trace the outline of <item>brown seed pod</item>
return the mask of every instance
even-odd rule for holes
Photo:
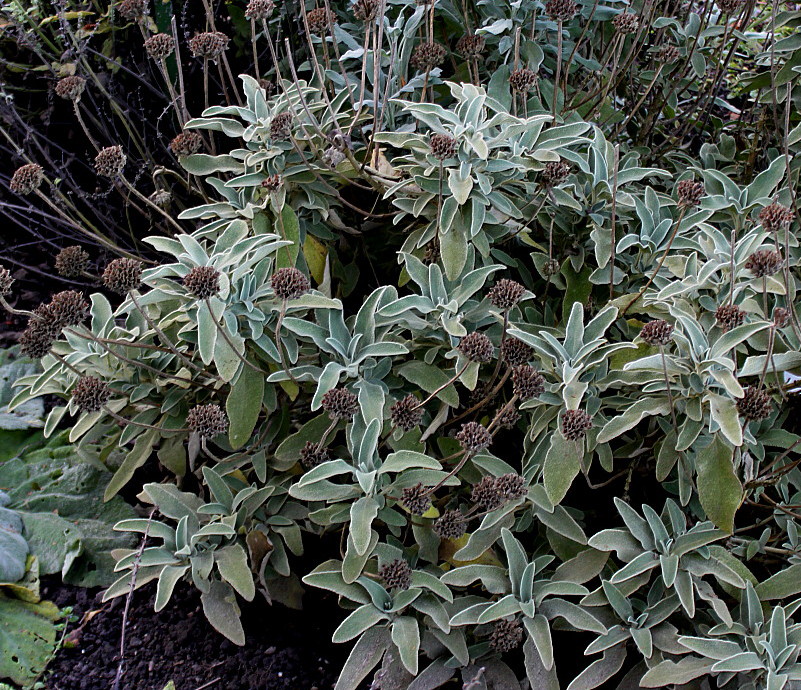
[[[758,278],[773,275],[779,271],[783,266],[784,262],[782,256],[779,252],[771,250],[759,250],[750,255],[745,264],[745,268],[751,271],[754,276]]]
[[[98,411],[107,403],[111,396],[111,391],[109,387],[105,382],[98,378],[93,376],[82,376],[76,383],[71,393],[71,398],[73,402],[80,411],[89,413]]]
[[[500,309],[507,310],[518,304],[522,298],[525,292],[525,287],[516,281],[508,279],[501,279],[492,287],[488,293],[488,300],[495,306]]]
[[[34,163],[30,163],[17,168],[9,182],[9,186],[12,192],[22,196],[30,194],[36,191],[41,186],[44,176],[42,167]]]
[[[193,407],[189,412],[187,416],[186,422],[189,429],[204,438],[212,438],[228,431],[229,421],[227,415],[219,405],[215,404],[205,404]]]
[[[528,68],[523,68],[511,71],[509,81],[512,90],[518,93],[527,93],[535,86],[538,80],[538,76],[536,72]]]
[[[271,16],[275,8],[275,3],[271,0],[249,0],[248,4],[245,11],[245,18],[257,21],[266,20]]]
[[[271,279],[271,286],[275,294],[279,299],[286,300],[296,300],[311,289],[309,279],[299,269],[292,267],[278,268],[274,273]]]
[[[421,483],[405,488],[402,490],[400,502],[411,513],[415,515],[422,515],[428,511],[431,506],[431,502],[427,488]]]
[[[765,391],[753,386],[745,388],[743,397],[738,399],[736,403],[736,408],[738,412],[747,422],[756,421],[760,421],[772,415],[773,407],[770,395]]]
[[[489,431],[484,426],[477,422],[472,421],[463,424],[460,430],[455,437],[459,442],[464,450],[471,453],[474,453],[489,447],[492,441],[492,437]]]
[[[543,181],[547,187],[555,187],[565,182],[570,174],[570,166],[565,160],[547,162],[542,172]]]
[[[81,276],[88,268],[90,256],[82,247],[76,245],[63,248],[56,257],[55,262],[56,271],[63,277],[72,278]]]
[[[203,144],[203,138],[199,133],[192,131],[187,131],[179,134],[171,141],[169,147],[173,154],[180,157],[195,154],[200,150]]]
[[[183,279],[183,286],[193,295],[199,299],[207,299],[217,294],[220,288],[219,284],[220,272],[211,266],[193,267]]]
[[[672,324],[660,319],[646,323],[641,330],[640,337],[648,344],[654,346],[663,346],[667,344],[671,341],[674,328]]]
[[[523,637],[523,631],[520,623],[516,620],[500,620],[495,623],[492,631],[490,635],[490,647],[496,651],[502,653],[508,652],[518,647],[522,641]]]
[[[573,18],[579,9],[577,3],[573,0],[548,0],[545,5],[545,11],[552,21],[567,21]]]
[[[98,175],[109,178],[115,178],[123,171],[127,158],[121,146],[111,146],[101,149],[95,158],[94,163],[95,169]]]
[[[681,180],[676,186],[679,206],[689,208],[697,206],[705,193],[704,183],[699,181],[697,182],[690,179]]]
[[[457,539],[463,536],[466,531],[466,521],[463,514],[459,510],[453,509],[446,511],[437,519],[432,527],[435,534],[442,539]]]
[[[381,566],[378,573],[380,578],[383,580],[387,589],[409,590],[412,582],[412,571],[407,561],[400,559],[396,559]]]
[[[175,51],[175,41],[171,35],[163,33],[157,33],[147,39],[144,43],[145,50],[150,58],[156,60],[166,59]]]
[[[352,6],[354,16],[358,21],[367,22],[374,20],[376,18],[380,2],[377,0],[356,0]]]
[[[64,327],[78,325],[88,317],[89,313],[89,304],[79,292],[73,290],[69,290],[54,294],[49,304],[49,312],[54,321],[54,327],[60,329]]]
[[[85,88],[86,80],[78,75],[71,75],[61,78],[56,84],[54,90],[57,96],[63,99],[74,101],[80,98]]]
[[[723,304],[717,308],[715,314],[717,325],[722,329],[724,333],[744,323],[747,312],[746,312],[736,305]]]
[[[534,352],[532,348],[527,344],[512,337],[508,337],[502,343],[500,349],[500,355],[502,360],[512,367],[517,367],[528,363],[533,356]]]
[[[142,269],[143,265],[142,262],[134,259],[123,258],[114,260],[108,264],[103,274],[102,279],[105,286],[109,289],[121,295],[126,295],[131,291],[139,287],[141,283]]]
[[[458,148],[458,141],[449,135],[438,133],[431,134],[429,146],[432,155],[439,160],[445,160],[453,157],[457,154]]]
[[[284,141],[289,140],[292,134],[292,128],[293,118],[291,114],[287,112],[275,114],[270,124],[269,133],[270,139],[274,141]]]
[[[462,355],[471,362],[484,363],[491,361],[494,354],[494,347],[488,337],[482,333],[478,332],[472,332],[462,338],[457,348]]]
[[[764,229],[769,232],[775,232],[790,224],[794,217],[793,211],[789,208],[778,203],[772,203],[762,208],[758,217]]]
[[[419,405],[419,400],[412,394],[408,394],[407,396],[393,404],[390,409],[390,418],[393,425],[407,432],[416,427],[421,423],[423,417],[424,411],[423,407]]]
[[[545,389],[545,380],[542,374],[529,365],[521,365],[513,368],[512,374],[513,390],[514,394],[522,401],[537,397],[543,393]]]
[[[351,419],[359,409],[358,397],[344,388],[334,388],[325,393],[322,398],[322,407],[329,415],[333,419]]]
[[[579,410],[566,410],[562,416],[561,423],[561,433],[567,440],[576,441],[583,438],[592,427],[592,419],[586,411],[578,409]]]
[[[230,40],[228,36],[220,32],[213,31],[209,32],[198,33],[190,39],[188,44],[193,56],[197,58],[216,60],[226,51]]]
[[[147,4],[147,0],[122,0],[117,7],[117,11],[125,18],[131,20],[137,20],[143,18],[147,13],[148,8]]]
[[[18,340],[22,354],[34,359],[40,359],[47,354],[60,333],[60,328],[56,327],[56,322],[49,309],[49,305],[43,304],[34,309],[33,315],[29,320],[26,328]]]
[[[444,62],[447,52],[445,47],[441,44],[437,42],[419,43],[413,50],[410,60],[411,65],[420,71],[424,71],[432,69],[440,65]]]
[[[305,15],[310,33],[320,36],[326,35],[333,27],[337,23],[337,18],[335,13],[326,9],[324,6],[310,11]]]
[[[506,429],[512,429],[520,419],[520,413],[513,407],[507,407],[505,406],[497,411],[492,423],[493,426]]]
[[[464,34],[459,40],[456,45],[456,51],[460,54],[469,59],[476,59],[482,56],[486,47],[486,40],[482,35],[474,34]]]
[[[320,444],[307,441],[300,452],[300,461],[308,470],[330,459],[329,451],[327,447],[321,447]]]
[[[282,180],[280,175],[276,173],[267,177],[266,179],[262,181],[261,186],[269,192],[274,192],[281,188]]]
[[[614,17],[613,23],[617,32],[621,34],[630,34],[637,31],[640,25],[639,18],[636,14],[625,11]]]

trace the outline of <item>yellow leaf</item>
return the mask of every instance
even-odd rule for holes
[[[319,284],[323,282],[324,278],[327,255],[327,247],[315,237],[311,234],[307,233],[303,246],[303,254],[311,274],[315,281]]]

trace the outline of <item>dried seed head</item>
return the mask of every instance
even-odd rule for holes
[[[506,653],[518,647],[522,641],[523,637],[523,631],[520,623],[516,620],[500,620],[495,623],[489,639],[490,647],[494,650],[500,653]]]
[[[725,304],[718,307],[715,312],[716,322],[718,326],[722,329],[724,333],[744,323],[747,312],[736,305],[731,305]]]
[[[471,362],[484,363],[488,362],[493,358],[494,352],[494,348],[489,338],[481,332],[472,332],[462,338],[457,348],[462,355]]]
[[[379,570],[379,575],[388,589],[408,590],[412,582],[412,570],[408,563],[402,559],[396,559],[383,565]]]
[[[323,447],[319,444],[308,440],[300,452],[300,461],[308,470],[330,459],[329,451],[327,447]]]
[[[566,410],[562,416],[561,423],[561,434],[568,440],[576,441],[583,438],[593,425],[591,416],[586,411],[578,409],[579,410]]]
[[[750,255],[745,264],[745,268],[751,271],[754,276],[758,278],[775,274],[782,268],[784,262],[782,256],[779,252],[771,250],[759,250]]]
[[[493,420],[492,425],[496,427],[507,429],[512,429],[516,425],[520,418],[520,413],[513,407],[507,407],[505,406],[498,410]]]
[[[521,475],[514,473],[507,473],[496,479],[496,487],[506,501],[510,501],[525,497],[528,493],[528,488],[525,479]]]
[[[469,422],[462,425],[460,430],[455,437],[459,442],[464,450],[468,452],[475,453],[488,447],[492,441],[492,437],[490,433],[484,426],[477,422]]]
[[[114,260],[108,264],[103,274],[102,279],[105,286],[111,290],[121,295],[126,295],[131,291],[139,287],[141,283],[142,267],[142,262],[134,259],[123,258]]]
[[[171,35],[164,33],[156,33],[144,42],[144,47],[148,55],[151,59],[158,60],[165,59],[171,55],[175,49],[175,41]]]
[[[274,141],[286,141],[292,136],[292,126],[293,118],[291,114],[287,112],[283,112],[275,115],[271,122],[269,132],[270,139]]]
[[[660,47],[655,56],[657,62],[664,64],[671,64],[676,62],[680,56],[680,51],[676,46],[669,44],[665,44]]]
[[[440,65],[444,62],[446,55],[446,50],[444,46],[437,42],[419,43],[413,51],[410,60],[411,65],[420,71],[424,71],[429,70]]]
[[[791,313],[789,309],[781,307],[776,307],[773,312],[773,323],[775,328],[781,329],[789,325],[791,318]]]
[[[570,165],[561,159],[560,161],[553,161],[546,163],[542,173],[544,183],[548,187],[558,186],[566,181],[570,173]]]
[[[736,403],[736,408],[740,415],[748,422],[755,421],[759,421],[770,416],[773,410],[770,394],[754,386],[750,386],[745,388],[743,397],[738,399]]]
[[[330,146],[323,152],[322,161],[328,168],[334,169],[346,158],[345,154],[334,146]]]
[[[89,313],[89,304],[78,291],[68,290],[53,295],[49,304],[49,311],[55,323],[55,327],[59,329],[68,326],[78,325],[88,317]]]
[[[360,21],[367,22],[374,20],[377,15],[379,4],[379,0],[356,0],[352,6],[353,12],[356,19]]]
[[[502,343],[500,349],[500,355],[502,360],[512,367],[517,367],[526,363],[533,357],[533,348],[519,340],[512,337],[508,337]]]
[[[13,284],[15,281],[10,271],[5,266],[0,266],[0,298],[10,294],[12,289]]]
[[[197,153],[201,148],[203,144],[202,136],[198,133],[193,131],[187,131],[179,134],[172,140],[169,146],[174,155],[179,156],[187,156]]]
[[[78,245],[66,247],[60,251],[55,260],[55,267],[57,272],[63,277],[72,278],[80,276],[87,269],[90,257],[88,253]]]
[[[147,0],[121,0],[117,8],[120,14],[127,19],[132,20],[140,19],[146,15],[148,9],[147,4]]]
[[[503,496],[499,491],[497,487],[496,478],[491,475],[486,475],[473,487],[471,494],[471,502],[481,509],[487,511],[491,511],[496,509],[502,505],[505,501]]]
[[[408,394],[407,396],[393,404],[390,409],[390,416],[393,426],[402,429],[405,433],[416,427],[421,423],[423,417],[424,411],[423,407],[419,405],[419,401],[413,394]]]
[[[513,391],[520,401],[524,401],[541,395],[545,389],[545,380],[542,374],[529,365],[515,366],[512,372]]]
[[[127,159],[121,146],[111,146],[101,149],[95,158],[94,163],[97,174],[103,177],[113,178],[119,175],[122,171],[125,165]]]
[[[36,191],[40,186],[44,178],[42,167],[34,163],[30,163],[19,167],[14,173],[9,183],[9,186],[12,192],[19,195],[27,195]]]
[[[306,19],[308,23],[308,27],[310,32],[319,36],[326,35],[331,28],[336,24],[337,18],[334,12],[323,7],[313,9],[306,14]]]
[[[216,60],[226,51],[230,40],[228,36],[220,32],[213,31],[209,32],[198,33],[189,40],[188,44],[193,56],[199,58]]]
[[[200,267],[195,267],[184,277],[183,282],[184,287],[192,294],[199,299],[206,299],[218,293],[220,288],[219,283],[220,273],[213,266],[202,266]]]
[[[616,16],[613,21],[616,31],[622,34],[630,34],[636,32],[639,27],[639,19],[636,14],[624,11]]]
[[[482,35],[474,34],[464,34],[459,40],[456,45],[456,51],[460,54],[469,59],[479,58],[483,54],[486,47],[486,40]]]
[[[578,11],[578,4],[573,0],[548,0],[545,5],[545,11],[552,21],[566,21],[573,18]]]
[[[699,181],[697,182],[690,179],[686,179],[680,181],[677,185],[677,194],[680,207],[688,208],[697,206],[705,193],[704,183]]]
[[[429,496],[428,491],[421,482],[416,485],[404,488],[402,491],[400,502],[411,513],[415,515],[422,515],[428,511],[431,506],[431,502]]]
[[[660,319],[646,323],[641,330],[640,334],[640,338],[648,344],[654,346],[663,346],[667,344],[671,341],[674,328],[672,324]]]
[[[44,304],[39,306],[34,310],[34,314],[29,320],[26,328],[19,338],[20,349],[23,354],[34,359],[40,359],[48,353],[53,343],[59,335],[60,329],[55,327],[55,321],[50,313],[49,306]]]
[[[275,3],[271,0],[250,0],[245,11],[245,17],[256,21],[268,19],[271,16],[275,8]]]
[[[111,396],[111,391],[109,387],[105,382],[98,378],[93,376],[82,376],[76,383],[71,393],[71,398],[73,402],[80,411],[89,413],[98,411],[107,403]]]
[[[493,305],[500,309],[504,310],[509,309],[519,303],[525,292],[525,287],[521,284],[513,280],[507,279],[501,279],[492,287],[488,293],[488,298]]]
[[[431,153],[435,158],[442,161],[456,156],[458,149],[458,143],[456,139],[446,134],[435,133],[431,135],[429,144]]]
[[[262,181],[261,186],[269,192],[274,192],[281,188],[282,181],[281,176],[277,173],[267,177],[266,179]]]
[[[292,300],[297,299],[310,290],[311,286],[309,280],[299,269],[292,267],[278,268],[274,273],[271,279],[271,286],[277,297],[283,300]]]
[[[218,404],[206,404],[193,407],[189,412],[187,416],[186,422],[189,429],[204,438],[212,438],[228,431],[229,421],[226,414]]]
[[[54,89],[57,96],[63,99],[74,101],[80,98],[85,88],[86,80],[78,75],[71,75],[61,78],[56,84]]]
[[[172,198],[171,193],[165,190],[156,190],[149,196],[149,200],[155,205],[161,209],[165,209],[169,208]]]
[[[529,68],[523,68],[514,70],[510,73],[509,80],[510,85],[513,91],[520,93],[527,93],[535,86],[538,80],[538,76],[536,72]]]
[[[717,0],[717,3],[723,13],[729,15],[739,11],[743,4],[744,4],[744,0]]]
[[[458,509],[452,509],[444,512],[439,519],[437,519],[432,527],[435,534],[442,539],[457,539],[463,536],[466,531],[466,522],[463,514]]]
[[[760,212],[758,217],[764,229],[769,232],[776,232],[792,222],[794,215],[791,209],[778,203],[771,203],[763,208]]]
[[[322,399],[322,406],[332,419],[351,419],[359,409],[358,397],[344,388],[334,388],[325,393]]]

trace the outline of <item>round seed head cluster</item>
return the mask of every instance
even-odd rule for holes
[[[173,53],[175,48],[175,41],[171,35],[164,33],[156,33],[145,41],[144,46],[147,53],[150,58],[156,60],[165,59]]]
[[[536,72],[529,68],[523,68],[514,70],[510,73],[509,80],[510,85],[513,91],[520,93],[527,93],[535,86],[538,80],[538,76]]]
[[[228,431],[229,421],[226,414],[218,404],[206,404],[193,407],[188,413],[186,423],[190,430],[197,433],[204,438],[212,438]]]
[[[119,175],[122,171],[125,165],[127,159],[122,147],[117,145],[102,148],[95,158],[94,163],[97,174],[103,177],[113,178]]]
[[[616,31],[622,34],[630,34],[636,32],[639,27],[639,19],[636,14],[624,11],[616,16],[613,21]]]
[[[516,396],[522,401],[537,397],[543,393],[545,389],[545,380],[541,373],[529,365],[515,366],[512,372],[513,391]]]
[[[466,531],[466,522],[463,514],[458,509],[446,510],[437,520],[432,527],[435,534],[442,539],[457,539],[463,536]]]
[[[745,0],[717,0],[717,3],[721,10],[725,14],[732,14],[739,11],[743,4]]]
[[[60,329],[56,328],[48,305],[38,305],[29,321],[26,328],[19,338],[20,347],[22,354],[35,359],[40,359],[48,353],[53,343],[59,335]]]
[[[521,475],[514,473],[507,473],[496,479],[496,487],[499,493],[508,501],[515,500],[525,497],[529,491],[525,480]]]
[[[409,62],[416,68],[421,71],[429,70],[440,65],[444,62],[446,55],[446,50],[444,46],[436,41],[418,44],[413,51]]]
[[[174,155],[179,156],[187,156],[197,153],[201,148],[203,144],[202,136],[198,133],[193,131],[187,131],[179,134],[172,140],[169,146]]]
[[[30,163],[17,168],[10,181],[9,186],[12,192],[19,195],[27,195],[36,191],[40,186],[44,178],[42,167],[34,163]]]
[[[758,217],[764,229],[770,232],[774,232],[779,230],[792,222],[794,215],[791,209],[778,203],[771,203],[763,208],[760,212]]]
[[[477,452],[486,448],[492,443],[492,437],[490,433],[484,426],[477,422],[472,421],[463,424],[460,430],[455,436],[465,451],[470,452]]]
[[[58,329],[68,326],[78,325],[88,317],[89,313],[89,304],[78,291],[71,290],[56,293],[51,299],[49,306],[50,313]]]
[[[736,408],[739,414],[748,422],[755,421],[759,421],[770,416],[773,410],[773,407],[770,396],[767,392],[754,386],[749,386],[744,391],[744,396],[736,401]]]
[[[640,335],[641,339],[651,346],[663,346],[667,344],[671,341],[674,328],[672,324],[660,319],[646,323],[641,330]]]
[[[566,21],[572,18],[578,12],[578,4],[573,0],[548,0],[545,5],[545,11],[552,21]]]
[[[407,561],[400,559],[396,559],[383,565],[379,570],[379,575],[388,589],[409,590],[412,580],[412,571]]]
[[[549,187],[558,186],[567,180],[570,172],[570,165],[566,162],[561,160],[559,161],[553,161],[546,163],[542,173],[545,184]]]
[[[309,31],[313,34],[322,36],[326,34],[333,26],[336,22],[337,18],[334,12],[330,11],[323,7],[313,9],[307,13],[306,18],[308,23]]]
[[[270,139],[274,141],[286,141],[291,137],[292,131],[292,123],[293,119],[291,114],[287,112],[283,112],[274,116],[271,122],[269,132]]]
[[[155,190],[149,197],[149,199],[153,204],[162,209],[168,209],[171,202],[172,198],[171,193],[165,190]]]
[[[427,512],[431,506],[430,498],[427,490],[422,483],[404,488],[402,491],[400,502],[410,513],[420,516]]]
[[[322,406],[332,419],[348,419],[352,418],[359,408],[358,400],[357,396],[344,388],[334,388],[325,393],[322,399]]]
[[[109,289],[121,295],[126,295],[131,291],[139,287],[141,283],[142,267],[142,262],[134,259],[123,258],[121,259],[116,259],[109,263],[104,272],[102,278],[104,285]]]
[[[519,622],[515,620],[500,620],[495,623],[489,638],[490,646],[492,649],[500,653],[506,653],[518,647],[522,641],[523,637],[523,631]]]
[[[245,11],[245,17],[254,20],[265,20],[271,16],[275,8],[275,3],[271,0],[250,0]]]
[[[417,398],[412,394],[408,394],[407,396],[393,404],[390,409],[390,417],[393,425],[407,432],[416,427],[421,423],[423,417],[424,411]]]
[[[371,21],[376,18],[379,5],[378,0],[356,0],[352,7],[354,16],[357,20],[365,22]]]
[[[59,80],[56,84],[54,89],[57,96],[63,99],[73,101],[79,99],[85,88],[86,80],[80,76],[74,75],[70,75]]]
[[[82,275],[87,269],[90,257],[88,253],[81,247],[76,245],[63,248],[56,257],[55,262],[56,271],[63,277],[72,278]]]
[[[720,306],[716,309],[715,316],[717,325],[722,329],[724,333],[744,323],[747,312],[736,305],[731,305],[725,304]]]
[[[745,268],[751,271],[755,277],[771,276],[781,270],[783,263],[782,255],[778,252],[773,250],[758,250],[749,256],[745,264]]]
[[[5,266],[0,266],[0,298],[10,294],[12,289],[13,284],[15,281],[10,271]]]
[[[525,292],[525,287],[521,284],[513,280],[507,279],[501,279],[491,288],[488,294],[488,298],[493,305],[500,309],[504,310],[509,309],[519,303]]]
[[[491,341],[485,334],[478,332],[472,332],[462,338],[457,348],[462,355],[471,362],[484,363],[488,362],[493,358],[494,352],[494,348]]]
[[[431,153],[435,158],[442,161],[453,157],[457,154],[458,148],[458,143],[456,139],[446,134],[435,133],[431,135],[429,144]]]
[[[71,393],[71,399],[78,409],[83,412],[97,412],[107,403],[111,396],[111,391],[106,383],[97,377],[91,376],[82,376],[77,382]]]
[[[497,489],[496,478],[490,474],[482,478],[473,488],[471,494],[471,502],[483,510],[488,511],[494,510],[501,506],[504,502],[504,498]]]
[[[208,32],[198,33],[189,40],[188,44],[193,56],[197,58],[210,59],[217,59],[227,50],[230,38],[223,33],[216,31]]]
[[[193,267],[188,274],[184,277],[183,282],[184,287],[192,294],[199,299],[206,299],[218,293],[220,273],[213,267],[209,266]]]
[[[568,440],[575,441],[583,438],[593,425],[591,417],[585,410],[567,410],[563,415],[561,421],[561,431],[563,436]]]
[[[281,186],[282,182],[281,176],[277,173],[267,177],[266,179],[262,181],[261,186],[269,192],[274,192],[278,190]]]
[[[493,420],[493,426],[506,429],[512,429],[516,425],[520,418],[520,413],[513,407],[507,407],[505,406],[498,410]]]
[[[680,206],[688,208],[697,206],[705,193],[704,183],[703,182],[686,179],[680,181],[677,185],[677,195]]]
[[[127,19],[132,20],[141,18],[147,14],[147,0],[121,0],[121,1],[117,8],[120,14]]]
[[[773,323],[775,327],[780,329],[789,325],[791,318],[791,313],[789,309],[781,307],[776,307],[773,312]]]
[[[665,44],[660,47],[656,54],[656,62],[663,64],[671,64],[676,62],[680,56],[680,51],[676,46],[669,44]]]
[[[330,459],[329,451],[327,447],[323,447],[319,444],[308,440],[300,452],[300,461],[308,470]]]
[[[509,336],[501,345],[500,350],[500,356],[510,367],[517,367],[526,363],[533,357],[533,349],[525,343]]]
[[[283,300],[292,300],[297,299],[310,290],[310,283],[308,278],[299,269],[292,267],[278,268],[274,273],[271,279],[271,286],[277,297]]]
[[[480,57],[484,52],[486,45],[486,41],[483,36],[475,34],[464,34],[459,40],[456,45],[457,52],[466,58],[471,59]]]

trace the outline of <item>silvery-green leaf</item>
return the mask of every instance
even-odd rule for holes
[[[387,619],[387,615],[380,611],[371,603],[362,605],[345,618],[335,631],[332,637],[333,643],[339,643],[346,642],[360,635],[381,621]]]
[[[416,619],[408,616],[402,616],[395,619],[392,624],[391,633],[391,637],[400,654],[401,660],[406,669],[413,675],[417,675],[420,640],[420,633],[418,623]]]

